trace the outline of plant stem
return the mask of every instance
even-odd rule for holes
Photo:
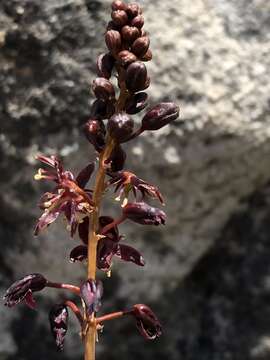
[[[122,317],[123,316],[130,314],[130,311],[118,311],[120,312],[116,312],[108,314],[107,314],[103,316],[96,318],[96,324],[99,324],[104,322],[107,321]]]
[[[126,218],[127,217],[123,216],[122,217],[108,224],[102,229],[101,234],[102,235],[104,235],[111,229],[123,222]]]
[[[106,159],[108,159],[113,149],[114,145],[114,141],[111,139],[109,139],[106,145],[104,150],[101,154],[99,160],[99,167],[96,179],[93,196],[94,206],[94,210],[91,216],[90,227],[88,239],[88,279],[92,279],[95,280],[96,276],[96,264],[97,244],[99,239],[98,235],[99,219],[99,215],[102,197],[104,189],[105,171],[104,164]],[[93,313],[89,327],[85,339],[85,360],[94,360],[95,358],[96,327],[94,316]]]
[[[58,283],[48,281],[46,285],[46,287],[48,287],[60,289],[64,289],[69,291],[77,295],[80,295],[80,288],[76,286],[70,284]]]
[[[73,312],[77,318],[81,325],[82,327],[83,323],[83,317],[80,310],[75,303],[69,300],[66,300],[65,303],[65,305],[69,307]]]
[[[90,225],[88,237],[88,279],[92,279],[95,280],[96,276],[96,267],[97,245],[99,238],[98,234],[99,220],[99,216],[103,192],[105,188],[105,180],[106,170],[104,165],[106,160],[110,157],[115,145],[115,141],[109,137],[104,149],[99,156],[99,166],[95,182],[93,195],[94,209],[90,217]],[[92,314],[91,319],[88,319],[88,327],[85,336],[85,351],[84,360],[95,360],[96,327],[96,323],[95,314]],[[128,96],[128,93],[125,86],[123,70],[121,69],[117,69],[118,70],[120,89],[120,94],[116,104],[115,111],[119,112],[124,109],[126,100]]]

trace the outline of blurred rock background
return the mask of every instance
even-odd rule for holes
[[[168,225],[163,227],[120,226],[128,240],[143,252],[147,264],[144,269],[115,261],[111,279],[105,279],[104,311],[122,308],[137,302],[148,303],[158,314],[164,326],[164,334],[158,342],[145,342],[137,333],[133,324],[125,320],[106,325],[98,346],[99,358],[115,359],[226,360],[268,359],[270,355],[270,120],[269,112],[270,102],[270,2],[261,0],[143,0],[147,28],[150,34],[154,59],[148,67],[153,82],[149,90],[152,104],[165,99],[175,101],[181,105],[181,119],[163,130],[140,137],[129,146],[128,166],[144,179],[158,184],[167,201]],[[40,272],[57,281],[77,281],[83,278],[85,270],[81,265],[68,263],[68,254],[76,242],[62,229],[61,222],[52,226],[49,232],[37,238],[33,237],[32,230],[39,211],[36,205],[41,194],[48,185],[33,182],[35,167],[34,155],[39,151],[49,154],[60,153],[66,165],[76,171],[95,155],[81,134],[80,126],[87,120],[92,96],[89,86],[95,75],[95,58],[104,49],[103,32],[110,13],[109,1],[79,0],[0,0],[0,235],[1,241],[0,264],[0,289],[1,295],[11,282],[29,272]],[[82,352],[76,321],[72,321],[64,352],[56,354],[49,330],[47,315],[50,306],[61,298],[61,294],[49,290],[38,296],[39,312],[33,312],[20,305],[14,311],[0,305],[0,360],[82,359]],[[112,214],[113,209],[107,204],[105,214]]]

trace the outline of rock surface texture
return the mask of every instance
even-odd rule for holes
[[[130,145],[128,163],[138,176],[157,184],[166,198],[167,226],[162,228],[145,228],[131,224],[121,227],[127,238],[142,251],[147,263],[143,270],[115,261],[112,278],[105,281],[104,312],[139,302],[148,303],[160,317],[164,327],[164,334],[160,341],[145,343],[129,321],[112,322],[105,327],[98,346],[99,358],[115,359],[256,360],[268,359],[270,355],[270,269],[269,265],[270,245],[270,121],[270,2],[263,0],[143,0],[147,28],[150,34],[154,59],[148,67],[153,82],[149,90],[152,102],[174,100],[181,106],[181,119],[163,130],[142,136]],[[74,0],[0,0],[0,202],[0,232],[1,242],[0,265],[0,293],[14,280],[29,272],[40,272],[56,281],[77,281],[84,277],[85,270],[81,265],[68,263],[68,254],[74,243],[59,223],[39,238],[33,238],[32,231],[35,219],[39,214],[36,204],[46,185],[33,182],[34,156],[39,150],[48,154],[59,153],[64,159],[66,166],[75,170],[95,156],[81,134],[81,125],[89,118],[90,84],[94,77],[96,56],[105,48],[103,37],[105,23],[109,17],[110,1]],[[80,342],[75,321],[69,332],[65,352],[56,354],[50,334],[46,310],[60,297],[54,291],[47,291],[38,296],[39,312],[32,312],[21,305],[14,311],[0,306],[0,360],[75,359],[81,356]],[[112,209],[105,207],[108,215]]]

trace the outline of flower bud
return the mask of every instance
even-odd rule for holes
[[[105,139],[106,131],[103,123],[101,120],[91,119],[86,122],[83,128],[84,133],[87,139],[94,147],[97,152],[101,152],[105,144]]]
[[[144,24],[144,20],[143,16],[139,15],[137,15],[137,16],[133,18],[131,22],[131,26],[133,26],[139,29],[141,29],[142,28]]]
[[[68,311],[67,307],[61,304],[57,304],[51,309],[49,315],[49,319],[51,330],[52,333],[55,340],[56,344],[58,350],[62,352],[64,344],[64,339],[68,329]]]
[[[100,311],[99,310],[101,306],[101,298],[103,294],[103,290],[102,281],[98,280],[89,279],[83,283],[80,288],[81,297],[85,303],[87,309],[88,315],[90,315],[94,312]]]
[[[130,64],[135,61],[136,61],[137,58],[136,57],[133,53],[127,50],[124,50],[118,53],[118,57],[120,65],[125,66],[129,65]]]
[[[142,92],[135,94],[127,101],[126,106],[126,112],[129,114],[136,114],[143,110],[147,105],[147,100],[148,96],[146,93]]]
[[[111,82],[105,78],[101,77],[97,77],[93,82],[92,87],[95,95],[98,99],[105,100],[103,101],[109,100],[115,97],[115,91],[113,86]]]
[[[89,217],[87,216],[85,216],[79,224],[78,227],[78,233],[80,238],[84,244],[88,245],[89,226]]]
[[[120,10],[124,10],[124,12],[127,8],[127,6],[123,1],[119,0],[115,0],[114,2],[113,0],[111,7],[113,11]]]
[[[157,130],[161,128],[177,118],[179,115],[179,108],[176,104],[172,103],[160,103],[147,112],[145,116],[144,116],[142,120],[142,124],[141,128],[144,130]]]
[[[117,11],[112,11],[111,16],[114,23],[119,27],[121,27],[127,24],[128,20],[128,18],[127,13],[123,10],[115,10]]]
[[[119,29],[119,28],[112,20],[108,22],[106,29],[107,31],[114,30],[118,31]]]
[[[108,121],[107,129],[111,137],[113,138],[119,143],[126,141],[131,135],[133,131],[134,123],[134,122],[130,116],[124,112],[120,113],[118,113],[112,116]]]
[[[92,118],[95,119],[102,119],[106,118],[107,112],[107,103],[100,99],[96,99],[92,104],[91,107],[91,111],[90,113]]]
[[[12,284],[7,290],[4,296],[5,302],[5,306],[12,307],[21,302],[25,301],[29,307],[34,308],[35,306],[35,302],[31,293],[43,290],[47,284],[47,279],[45,279],[43,275],[37,273],[33,273],[26,276]]]
[[[137,15],[141,14],[142,11],[140,7],[137,3],[132,3],[128,5],[126,11],[129,17],[132,18],[136,17]]]
[[[121,171],[124,167],[126,158],[126,154],[125,152],[120,145],[117,145],[113,150],[110,157],[107,161],[109,162],[107,163],[111,163],[111,171],[114,172]]]
[[[121,31],[122,37],[124,40],[125,41],[130,44],[134,42],[140,35],[140,32],[136,27],[127,25],[123,27]]]
[[[87,259],[88,253],[88,247],[84,245],[79,245],[72,249],[70,253],[70,261],[73,262],[79,261],[81,262]]]
[[[147,79],[147,70],[145,64],[141,62],[137,61],[129,65],[126,72],[126,85],[127,89],[133,92],[136,92],[141,90],[145,88],[145,86]]]
[[[153,60],[152,59],[152,52],[149,48],[147,51],[143,56],[142,58],[141,56],[141,60],[145,62]]]
[[[98,56],[97,61],[97,72],[99,76],[104,78],[109,79],[111,76],[115,61],[114,57],[110,54],[102,54]]]
[[[142,36],[144,37],[137,38],[132,45],[131,50],[136,56],[140,57],[144,56],[148,49],[150,44],[150,40],[148,36]]]
[[[123,215],[129,219],[137,223],[145,225],[156,225],[165,224],[166,216],[166,214],[161,210],[157,208],[149,206],[149,205],[143,202],[136,202],[134,203],[129,203],[125,206],[123,208]]]
[[[151,309],[146,305],[144,304],[137,304],[133,306],[133,309],[131,313],[135,318],[136,320],[136,324],[139,331],[144,338],[148,340],[152,340],[156,338],[161,336],[162,332],[162,328],[160,323],[158,319]]]
[[[108,48],[113,54],[117,54],[121,49],[121,37],[120,33],[116,30],[110,30],[106,32],[105,37],[105,41]]]

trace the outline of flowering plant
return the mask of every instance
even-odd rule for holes
[[[95,171],[95,163],[87,164],[76,177],[69,171],[64,170],[61,160],[54,156],[40,155],[36,158],[49,168],[40,168],[35,176],[36,180],[47,179],[54,183],[54,189],[42,196],[39,205],[43,212],[39,219],[35,228],[35,236],[50,225],[62,214],[66,220],[71,238],[77,233],[82,242],[70,252],[70,261],[87,262],[87,278],[80,286],[53,282],[36,273],[27,275],[11,285],[4,296],[6,306],[12,307],[23,301],[32,308],[36,307],[33,293],[49,287],[66,290],[78,296],[82,306],[68,300],[53,306],[49,314],[50,327],[58,349],[62,351],[68,327],[68,315],[70,310],[76,315],[81,329],[81,338],[85,345],[85,360],[95,360],[95,345],[97,332],[106,321],[125,316],[132,316],[140,333],[145,339],[153,340],[161,335],[161,325],[157,317],[147,305],[137,303],[130,309],[110,313],[98,317],[103,293],[103,283],[95,277],[98,269],[109,274],[114,257],[144,267],[145,261],[140,252],[122,241],[123,237],[119,232],[119,225],[127,220],[144,225],[164,225],[166,220],[165,212],[146,203],[147,198],[153,198],[164,204],[163,198],[158,188],[129,171],[124,169],[126,157],[122,144],[132,140],[145,131],[155,131],[175,120],[179,114],[179,109],[174,103],[161,103],[148,110],[142,119],[140,126],[136,129],[131,115],[137,114],[146,108],[148,96],[145,90],[151,85],[145,64],[152,59],[149,37],[143,28],[144,24],[141,7],[137,3],[126,4],[120,0],[112,2],[112,20],[108,23],[105,40],[109,52],[100,55],[97,60],[97,70],[98,76],[93,82],[92,87],[96,100],[92,103],[90,118],[83,127],[84,134],[98,155],[98,166],[93,190],[86,186]],[[115,218],[100,213],[101,203],[104,191],[112,187],[117,194],[117,200],[121,201],[121,217]],[[113,73],[116,77],[119,90],[119,96],[111,80]]]

